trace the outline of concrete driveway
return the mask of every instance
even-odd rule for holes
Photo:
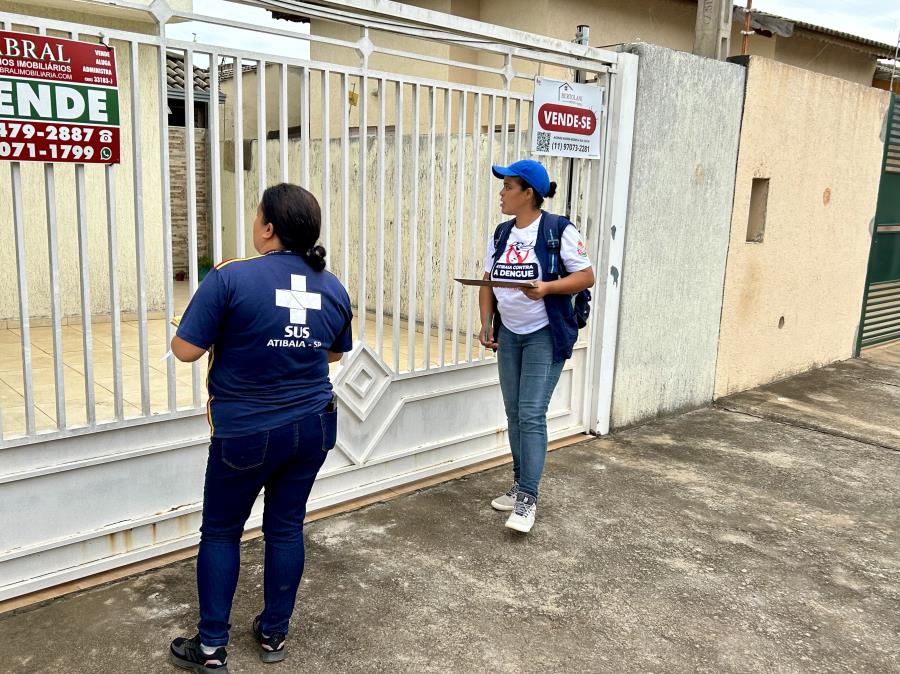
[[[900,660],[900,352],[888,350],[720,401],[720,405],[555,451],[549,456],[535,530],[526,538],[506,530],[488,501],[508,486],[509,468],[500,467],[350,513],[313,522],[307,528],[307,566],[284,663],[270,667],[258,662],[248,628],[261,603],[262,541],[244,544],[243,571],[232,617],[235,627],[228,660],[231,673],[360,672],[899,672]],[[0,616],[0,671],[66,673],[176,672],[164,659],[169,639],[193,633],[196,620],[193,559]]]

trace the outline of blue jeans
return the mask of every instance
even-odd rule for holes
[[[508,422],[508,433],[513,461],[514,477],[521,491],[537,497],[547,451],[547,412],[550,399],[560,377],[564,361],[553,363],[553,343],[549,325],[530,334],[521,335],[511,332],[501,324],[497,352],[500,384]]]
[[[230,610],[238,579],[240,563],[240,540],[246,520],[261,489],[265,487],[263,530],[265,540],[264,609],[260,616],[262,632],[268,635],[278,632],[286,634],[304,564],[303,524],[307,501],[316,476],[335,442],[337,412],[328,411],[314,414],[273,430],[235,438],[212,438],[206,472],[200,546],[197,564],[197,576],[200,611],[199,631],[202,643],[208,646],[222,646],[228,643]]]

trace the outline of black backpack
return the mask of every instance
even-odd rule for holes
[[[561,242],[559,224],[562,217],[556,214],[544,212],[543,221],[548,257],[548,264],[547,273],[553,280],[569,275],[560,257]],[[590,313],[590,302],[592,298],[590,289],[584,289],[574,295],[574,314],[579,329],[584,328],[587,324]],[[500,224],[495,230],[494,237],[494,265],[502,253],[499,249],[500,240],[508,237],[509,233],[514,225],[515,219]],[[564,219],[563,230],[572,224],[569,220]]]

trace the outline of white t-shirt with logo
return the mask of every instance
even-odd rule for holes
[[[493,234],[489,237],[483,271],[491,274],[493,280],[529,281],[542,279],[542,271],[535,252],[535,244],[539,230],[540,216],[525,228],[513,226],[506,244],[506,249],[499,257],[495,267],[493,258],[495,250]],[[544,301],[530,299],[521,290],[512,288],[493,288],[504,327],[517,334],[530,334],[548,325],[549,321]],[[583,240],[574,226],[567,226],[561,235],[560,254],[562,264],[568,273],[580,271],[591,266]]]

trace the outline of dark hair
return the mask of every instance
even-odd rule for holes
[[[321,213],[319,203],[309,191],[297,185],[282,183],[265,190],[259,203],[265,223],[272,224],[275,233],[283,245],[289,250],[301,255],[308,264],[316,271],[322,271],[326,265],[326,250],[321,246],[316,245],[321,229]]]
[[[545,197],[540,196],[536,190],[523,178],[519,176],[510,176],[517,181],[523,191],[529,188],[531,188],[533,192],[533,204],[535,208],[540,209],[545,198],[553,198],[556,192],[557,186],[556,182],[551,181],[549,189]]]

